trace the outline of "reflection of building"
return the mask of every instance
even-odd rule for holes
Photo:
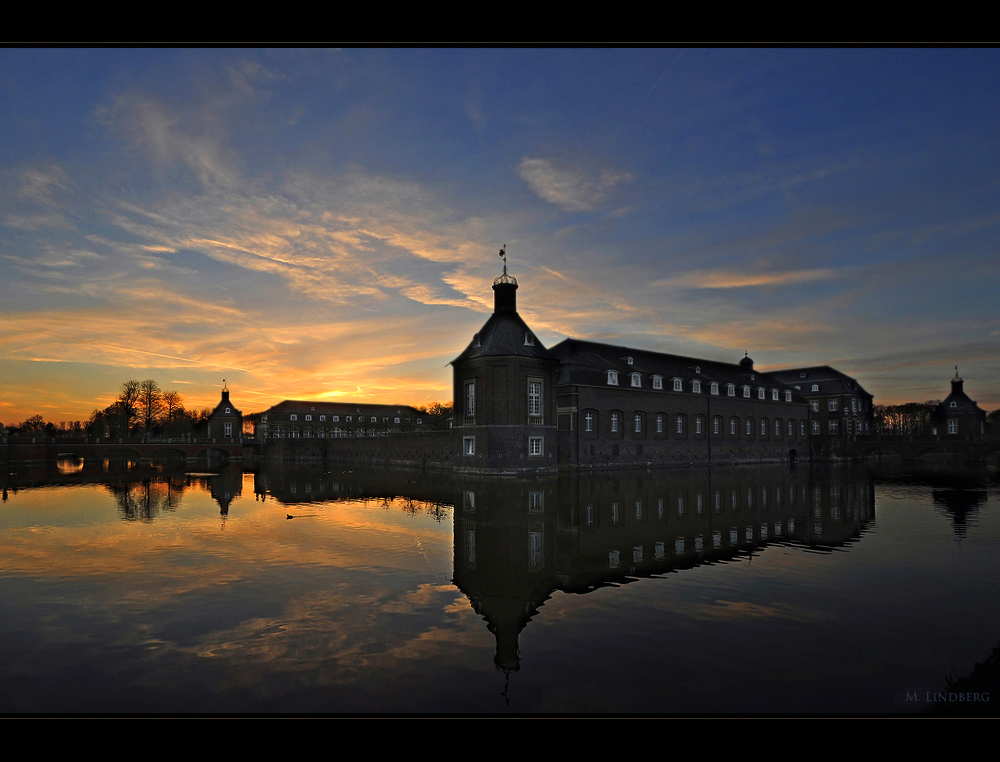
[[[391,432],[420,430],[424,425],[420,411],[410,406],[341,402],[325,402],[286,400],[270,408],[261,414],[257,429],[258,442],[273,439],[368,437],[382,436]]]
[[[809,402],[809,432],[812,436],[835,437],[847,437],[870,434],[873,422],[873,396],[863,389],[855,379],[828,366],[791,369],[774,372],[772,376]]]
[[[957,365],[955,376],[951,381],[952,391],[945,400],[941,402],[933,413],[934,433],[945,439],[977,439],[983,436],[986,430],[986,414],[963,390],[964,381],[958,374]]]
[[[562,467],[604,467],[723,461],[738,462],[795,459],[798,453],[808,451],[808,407],[801,395],[771,374],[756,371],[749,356],[735,365],[570,339],[547,351],[516,311],[517,282],[505,269],[494,282],[495,311],[464,352],[453,362],[457,469],[464,471],[515,472],[549,471]]]
[[[208,437],[218,439],[240,439],[242,435],[242,413],[230,401],[228,388],[224,387],[220,401],[209,417],[208,422]]]

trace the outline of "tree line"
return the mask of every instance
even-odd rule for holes
[[[881,436],[911,436],[918,437],[931,435],[934,424],[933,416],[941,400],[931,400],[924,402],[911,402],[894,405],[874,405],[873,410],[874,434]],[[1000,407],[987,414],[987,420],[992,434],[1000,434]]]
[[[147,379],[142,381],[130,380],[123,383],[115,401],[103,409],[95,409],[87,421],[62,421],[57,425],[39,415],[33,415],[21,423],[0,427],[11,435],[123,437],[140,435],[177,437],[196,434],[205,428],[211,409],[207,408],[198,411],[186,409],[181,395],[176,391],[162,390],[157,381]]]

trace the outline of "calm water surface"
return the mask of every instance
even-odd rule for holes
[[[0,516],[0,712],[348,712],[909,713],[927,708],[912,697],[943,688],[946,677],[967,674],[1000,641],[1000,492],[993,471],[946,476],[878,475],[858,468],[761,468],[631,472],[533,481],[465,480],[439,475],[322,468],[205,474],[134,469],[120,474],[64,468],[10,469]]]

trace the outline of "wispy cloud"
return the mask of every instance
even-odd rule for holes
[[[750,273],[735,271],[713,270],[690,271],[675,277],[655,282],[653,286],[673,286],[685,288],[713,289],[746,288],[745,287],[794,285],[812,281],[827,280],[846,275],[841,271],[829,268],[759,273]]]
[[[524,157],[518,167],[518,173],[536,195],[542,200],[555,205],[566,211],[587,211],[595,209],[605,201],[616,186],[632,182],[635,178],[628,172],[604,172],[594,177],[589,176],[582,170],[556,167],[549,159]]]

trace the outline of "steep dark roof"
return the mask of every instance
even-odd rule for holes
[[[707,360],[574,339],[567,339],[552,348],[551,352],[560,362],[558,384],[570,384],[607,386],[607,371],[614,370],[619,373],[619,385],[626,388],[630,386],[627,374],[637,372],[643,375],[643,388],[651,388],[650,375],[663,376],[665,392],[671,390],[670,379],[680,378],[687,382],[698,378],[703,384],[702,393],[709,393],[709,384],[714,381],[722,385],[731,383],[737,386],[748,385],[752,387],[779,388],[784,390],[784,385],[776,381],[770,374],[748,369],[746,365]],[[690,387],[686,382],[684,391],[690,391]]]
[[[517,312],[494,312],[473,339],[469,346],[454,360],[452,364],[471,358],[490,356],[518,356],[548,359],[553,359],[552,353],[545,348]],[[529,336],[533,344],[525,344],[525,336]]]
[[[855,379],[829,366],[818,366],[814,367],[787,369],[771,372],[772,376],[781,383],[790,387],[799,386],[801,395],[808,396],[812,394],[839,394],[848,393],[861,394],[872,397]],[[811,391],[813,383],[820,388],[815,392]]]
[[[370,414],[375,413],[396,415],[395,411],[401,411],[406,414],[420,415],[420,412],[413,407],[406,405],[398,405],[378,404],[363,402],[329,402],[302,400],[285,400],[269,408],[265,413],[285,413],[314,412],[322,414]]]

